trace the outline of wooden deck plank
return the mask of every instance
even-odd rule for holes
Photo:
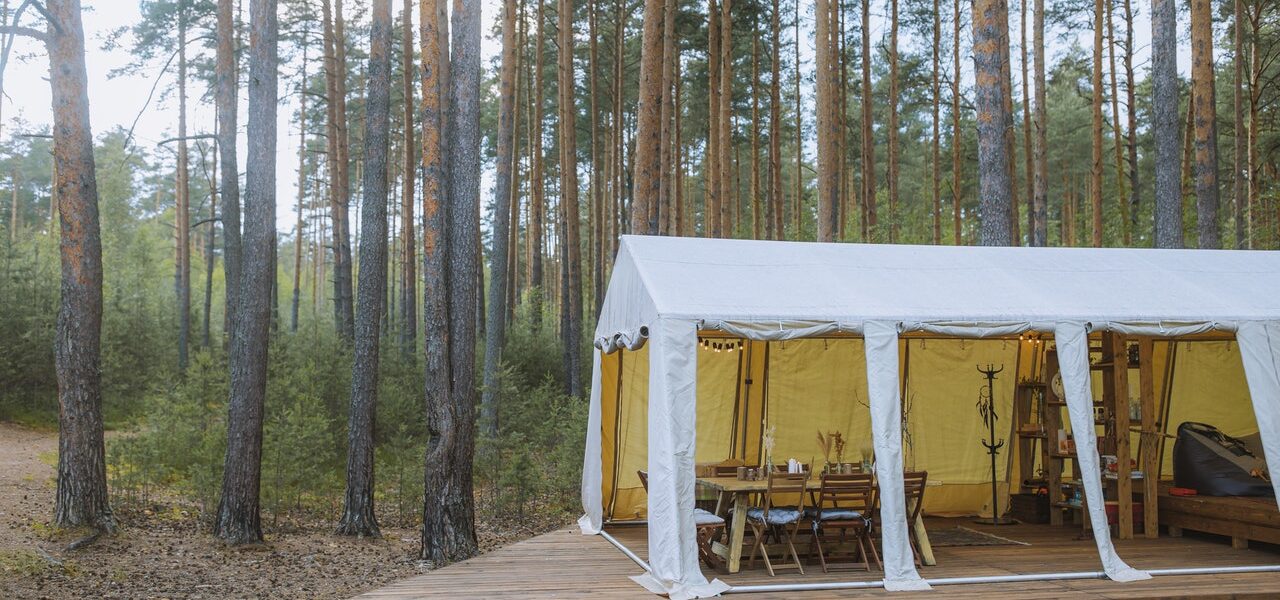
[[[530,598],[653,598],[627,577],[640,574],[642,570],[600,536],[582,536],[575,528],[565,528],[488,553],[482,556],[368,592],[362,599],[396,599],[441,597]],[[946,593],[888,593],[878,589],[776,594],[752,594],[750,598],[910,598],[919,597],[968,599],[1006,597],[1030,600],[1045,598],[1097,598],[1118,599],[1187,597],[1216,598],[1280,597],[1280,575],[1271,573],[1192,576],[1160,576],[1148,581],[1122,584],[1104,580],[1083,580],[940,586]],[[1078,528],[1041,525],[1017,525],[999,528],[998,535],[1031,544],[1027,546],[936,547],[939,566],[922,568],[922,576],[930,578],[1051,572],[1095,571],[1100,569],[1093,540],[1078,539]],[[1280,554],[1272,550],[1234,550],[1224,539],[1190,535],[1182,538],[1135,539],[1116,542],[1118,553],[1132,565],[1142,569],[1280,564]],[[806,565],[806,575],[788,574],[771,579],[758,562],[756,567],[733,575],[707,573],[733,585],[879,580],[881,572],[841,571],[824,574],[818,565]],[[616,527],[609,532],[641,557],[647,558],[647,535],[644,527]],[[985,527],[952,520],[929,519],[930,528],[953,527],[958,524],[981,530]]]

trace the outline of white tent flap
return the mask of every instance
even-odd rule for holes
[[[659,550],[650,552],[649,563],[652,571],[635,579],[648,589],[658,586],[674,599],[715,596],[728,587],[718,581],[708,583],[700,569],[693,512],[695,500],[695,441],[697,350],[697,329],[692,321],[661,319],[651,329],[648,428],[648,548]]]
[[[1237,336],[1253,407],[1263,444],[1265,457],[1273,473],[1272,484],[1280,500],[1280,483],[1274,476],[1276,466],[1280,466],[1280,322],[1244,322],[1239,325]]]
[[[903,472],[901,408],[899,392],[899,357],[897,324],[890,322],[866,322],[864,326],[865,345],[876,473],[881,497],[881,519],[885,589],[892,591],[926,590],[931,588],[917,573],[909,544],[902,476]]]
[[[1110,579],[1117,581],[1133,581],[1151,578],[1148,573],[1131,568],[1116,554],[1110,538],[1110,531],[1105,511],[1099,457],[1096,440],[1090,372],[1088,335],[1084,324],[1079,322],[1063,322],[1056,325],[1055,338],[1068,411],[1078,456],[1079,477],[1083,483],[1087,508],[1097,547],[1104,570]]]
[[[580,529],[585,536],[599,533],[602,529],[603,510],[602,499],[601,397],[602,389],[601,381],[602,359],[602,351],[596,348],[593,352],[592,367],[592,376],[581,488],[581,498],[584,514],[579,520]]]

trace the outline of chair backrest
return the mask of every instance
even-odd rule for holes
[[[822,476],[822,482],[817,501],[819,508],[827,507],[853,509],[864,515],[869,515],[874,508],[875,498],[875,489],[874,475],[867,473],[857,473],[855,474],[826,474]]]
[[[927,479],[927,471],[908,471],[903,474],[904,494],[907,506],[910,507],[909,521],[915,521],[921,512]]]
[[[643,470],[638,470],[637,474],[643,487],[647,494],[648,490],[647,472]]]
[[[808,473],[790,473],[774,471],[768,475],[768,485],[763,504],[765,516],[774,504],[775,495],[791,497],[793,495],[798,497],[796,508],[803,511],[807,494],[807,487]]]

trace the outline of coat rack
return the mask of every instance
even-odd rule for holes
[[[977,407],[981,416],[986,423],[988,430],[988,438],[981,441],[982,445],[986,448],[990,458],[992,500],[991,498],[992,517],[976,519],[975,523],[993,525],[1000,525],[1015,524],[1016,520],[1009,518],[1002,519],[999,514],[997,470],[997,456],[1000,450],[1005,444],[1005,440],[996,438],[995,426],[998,419],[994,402],[994,381],[997,374],[1003,371],[1003,364],[998,369],[989,363],[985,369],[979,364],[976,369],[986,377],[986,385],[980,392]]]

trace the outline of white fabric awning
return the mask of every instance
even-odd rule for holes
[[[717,329],[752,339],[779,340],[841,332],[865,335],[875,449],[881,489],[891,495],[902,486],[896,333],[918,330],[974,339],[1031,330],[1053,333],[1064,360],[1067,399],[1074,425],[1088,427],[1088,330],[1108,329],[1133,335],[1178,336],[1216,330],[1237,331],[1257,419],[1268,459],[1280,451],[1280,253],[1255,251],[971,247],[840,244],[636,236],[623,236],[596,330],[594,370],[583,477],[584,534],[601,530],[600,355],[651,344],[649,413],[649,571],[641,579],[647,588],[677,597],[699,597],[723,591],[723,584],[707,581],[698,568],[692,524],[694,417],[698,329]],[[883,502],[885,586],[889,590],[927,588],[911,561],[901,503]],[[1124,581],[1148,577],[1125,564],[1116,554],[1103,525],[1094,529],[1104,570],[1113,580]],[[1084,486],[1093,522],[1105,523],[1100,480]],[[1079,454],[1098,458],[1087,435]]]

